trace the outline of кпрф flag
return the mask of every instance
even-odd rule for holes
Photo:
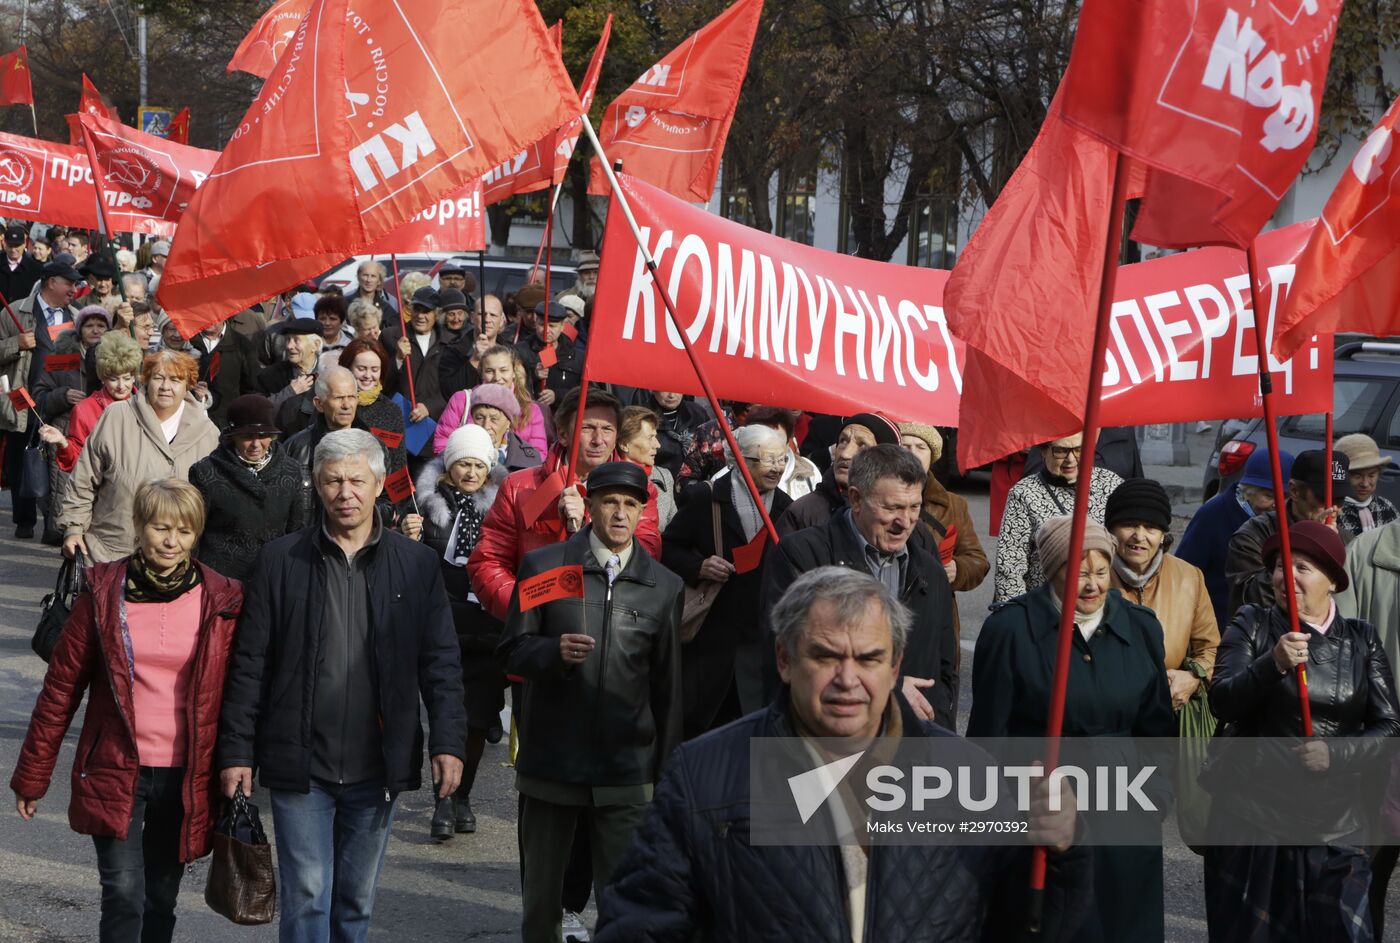
[[[247,33],[227,65],[226,72],[242,71],[265,79],[271,74],[278,60],[296,34],[299,24],[311,5],[312,0],[276,0]]]
[[[1275,335],[1275,352],[1283,359],[1314,335],[1348,330],[1382,336],[1400,333],[1400,140],[1400,99],[1396,99],[1349,163],[1328,201],[1297,266],[1293,286]]]
[[[444,196],[465,187],[492,166],[580,114],[579,98],[532,0],[359,0],[348,17],[348,0],[316,0],[180,222],[159,291],[160,300],[185,337],[358,253]],[[467,56],[457,31],[440,29],[443,22],[470,24],[474,42]]]
[[[731,6],[657,62],[609,105],[596,131],[608,160],[622,160],[624,169],[633,176],[689,201],[707,201],[712,194],[727,134],[732,123],[763,5],[762,0],[738,0]],[[596,165],[590,177],[590,194],[608,196],[609,188],[604,172]]]
[[[1156,246],[1185,247],[1216,244],[1247,247],[1269,219],[1311,152],[1342,0],[1086,0],[1081,11],[1072,58],[1063,83],[1065,119],[1150,168],[1132,238]]]

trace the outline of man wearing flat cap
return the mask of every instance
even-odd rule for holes
[[[115,280],[118,273],[112,262],[100,255],[90,255],[79,268],[79,272],[84,276],[90,289],[88,296],[83,300],[87,304],[100,304],[112,296],[119,294],[115,286]]]
[[[0,292],[6,300],[13,302],[27,297],[41,276],[42,263],[26,250],[27,231],[24,225],[12,223],[5,228],[4,237],[5,265],[0,268]]]
[[[440,291],[453,290],[460,292],[467,298],[469,303],[473,301],[477,287],[476,278],[469,272],[465,263],[459,259],[450,259],[443,263],[438,272],[438,287]]]
[[[408,421],[415,423],[429,417],[437,420],[447,403],[440,386],[439,369],[442,347],[437,329],[441,302],[438,292],[428,285],[416,291],[411,300],[407,336],[398,323],[386,327],[379,340],[394,357],[398,369],[396,390],[386,390],[384,394],[400,393],[408,403],[412,392],[413,406]],[[408,380],[412,371],[412,385]]]
[[[596,895],[600,896],[647,805],[665,759],[682,738],[679,631],[684,583],[642,549],[633,536],[648,499],[648,479],[639,465],[611,461],[592,470],[587,479],[590,524],[566,541],[525,554],[498,654],[510,673],[524,677],[526,711],[518,718],[520,747],[516,764],[517,786],[524,798],[521,820],[522,863],[524,872],[522,938],[527,943],[560,940],[562,886],[576,827],[581,817],[589,832]]]

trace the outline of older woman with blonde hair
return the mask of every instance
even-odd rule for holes
[[[80,549],[93,562],[109,562],[130,555],[137,537],[131,520],[136,491],[149,480],[170,477],[187,478],[191,466],[211,453],[219,444],[219,432],[190,392],[198,381],[198,362],[187,353],[160,351],[145,356],[140,375],[142,393],[108,407],[97,421],[76,463],[58,522],[65,535],[63,552],[70,557]]]
[[[65,736],[86,693],[87,707],[75,756],[68,820],[74,831],[93,836],[101,888],[99,938],[104,941],[170,941],[174,932],[176,900],[185,866],[209,852],[219,799],[219,781],[212,768],[227,662],[242,597],[241,585],[194,560],[191,555],[205,523],[205,509],[198,491],[187,482],[165,477],[139,485],[127,505],[134,552],[94,566],[54,649],[11,783],[20,817],[31,821],[50,786]]]

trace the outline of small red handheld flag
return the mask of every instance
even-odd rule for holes
[[[756,569],[762,563],[764,552],[768,539],[768,533],[766,529],[761,527],[755,537],[747,544],[734,548],[733,555],[733,562],[737,574],[744,574]]]
[[[34,400],[25,387],[20,387],[9,392],[8,396],[12,405],[16,410],[21,412],[26,409],[33,409],[36,405]]]
[[[387,447],[391,449],[400,446],[403,442],[404,434],[376,427],[371,427],[369,431]]]
[[[409,498],[415,492],[408,467],[404,466],[386,477],[384,489],[394,503],[399,503]]]
[[[79,369],[82,364],[82,357],[79,353],[59,355],[50,355],[44,359],[44,372],[50,373],[70,371]]]
[[[558,355],[554,347],[544,347],[539,353],[539,361],[541,365],[551,369],[558,361]]]
[[[714,189],[719,163],[733,118],[763,6],[762,0],[739,0],[657,62],[609,105],[596,131],[609,160],[623,160],[628,173],[689,201],[708,201]],[[589,194],[606,196],[611,191],[602,168],[594,166],[590,179]]]
[[[22,45],[13,52],[0,57],[0,105],[21,104],[34,105],[31,75],[27,58],[27,46]]]
[[[1300,259],[1276,336],[1275,349],[1281,358],[1289,356],[1314,334],[1354,331],[1383,336],[1400,332],[1400,140],[1400,99],[1396,100],[1366,139],[1346,169],[1328,201]]]
[[[584,598],[583,574],[581,565],[565,565],[546,571],[518,582],[517,589],[519,604],[519,611],[524,612],[544,603],[567,598]]]
[[[950,525],[945,535],[938,545],[938,550],[940,561],[945,565],[952,561],[954,555],[958,533],[956,525]]]

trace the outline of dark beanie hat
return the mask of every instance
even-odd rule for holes
[[[1122,482],[1110,495],[1107,501],[1105,515],[1105,526],[1111,528],[1120,523],[1137,522],[1165,531],[1170,529],[1172,514],[1171,502],[1164,487],[1158,481],[1142,478],[1133,478]]]

